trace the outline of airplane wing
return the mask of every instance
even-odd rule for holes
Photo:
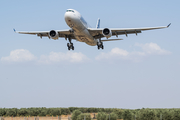
[[[49,36],[49,32],[51,31],[16,31],[14,28],[14,32],[21,34],[25,34],[36,35],[42,38],[42,37],[46,37],[51,38]],[[59,37],[66,38],[66,36],[71,36],[72,39],[75,39],[74,34],[73,34],[68,30],[70,29],[66,30],[54,30],[58,32],[59,36]]]
[[[109,28],[111,31],[113,36],[124,35],[128,36],[128,34],[134,34],[138,35],[137,34],[142,32],[143,31],[149,30],[160,29],[167,28],[172,24],[170,24],[167,26],[154,27],[140,28]],[[89,31],[91,35],[97,39],[100,38],[105,37],[102,33],[102,32],[104,28],[88,28]]]

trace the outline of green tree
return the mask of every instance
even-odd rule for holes
[[[173,120],[180,120],[180,110],[175,109],[173,115]]]
[[[0,108],[0,116],[5,116],[6,114],[6,109],[4,108]]]
[[[51,116],[55,116],[60,114],[60,110],[56,108],[51,108],[50,113]]]
[[[82,114],[81,113],[81,111],[77,110],[75,110],[74,112],[73,110],[72,117],[71,116],[72,120],[77,120],[78,115]]]
[[[130,110],[124,110],[122,115],[123,119],[124,120],[131,120],[132,118],[132,114]]]
[[[173,112],[170,110],[164,109],[162,112],[162,120],[172,120],[173,118]]]
[[[70,112],[74,112],[72,111],[79,109],[76,107],[69,107],[68,110],[69,108]]]
[[[156,114],[154,110],[148,109],[141,109],[138,113],[138,120],[153,120],[160,119],[156,117]]]
[[[123,110],[121,109],[114,109],[113,111],[118,117],[118,119],[123,119],[122,113],[123,115]]]
[[[102,112],[98,112],[97,117],[96,115],[97,119],[98,120],[108,120],[108,117],[106,113]]]
[[[46,116],[47,114],[47,109],[42,109],[40,113],[39,112],[39,116]]]
[[[9,108],[11,109],[6,109],[6,116],[15,116],[13,117],[17,116],[17,108]]]
[[[117,114],[116,114],[113,112],[108,115],[110,115],[109,118],[111,120],[117,120],[118,118]]]
[[[20,116],[28,116],[28,112],[26,108],[22,108],[18,110],[17,111],[17,115]]]
[[[91,115],[88,113],[80,113],[82,114],[78,115],[77,120],[85,120],[83,119],[87,120],[91,120]]]
[[[29,116],[38,116],[40,112],[39,109],[40,108],[29,108]]]
[[[67,115],[71,113],[71,111],[67,108],[61,108],[61,114],[63,115]]]

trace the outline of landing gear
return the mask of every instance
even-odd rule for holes
[[[104,49],[103,43],[101,42],[97,42],[97,45],[98,49],[101,49],[99,48]]]
[[[68,31],[73,34],[75,32],[73,31],[75,30],[71,29]]]
[[[70,49],[74,50],[74,48],[73,43],[67,43],[68,50],[72,50]]]
[[[72,42],[71,41],[71,37],[68,38],[68,39],[70,43],[67,43],[68,50],[72,50],[70,49],[74,50],[74,47]]]
[[[98,51],[101,47],[101,49],[104,49],[103,42],[102,44],[101,39],[100,37],[99,42],[97,42]]]

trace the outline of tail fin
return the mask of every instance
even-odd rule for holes
[[[100,28],[100,19],[98,17],[96,28]]]
[[[15,31],[17,30],[13,29],[14,32],[17,32]]]

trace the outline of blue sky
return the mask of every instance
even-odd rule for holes
[[[88,107],[123,108],[135,109],[144,107],[147,108],[180,108],[180,65],[179,30],[180,22],[179,7],[180,1],[176,0],[166,0],[162,1],[158,0],[144,1],[140,0],[136,1],[131,0],[123,1],[117,0],[105,1],[101,0],[97,1],[95,0],[87,1],[81,0],[75,1],[71,0],[67,1],[54,0],[50,1],[46,0],[42,1],[37,1],[33,0],[29,1],[18,0],[14,1],[10,0],[0,0],[0,16],[1,14],[0,31],[1,35],[0,42],[0,107],[6,107],[8,108],[15,107],[19,108],[24,107]],[[73,8],[80,12],[89,24],[93,27],[95,27],[97,19],[101,18],[101,27],[116,28],[127,28],[144,27],[165,26],[172,22],[171,28],[161,30],[147,31],[137,35],[130,35],[127,37],[124,35],[118,37],[123,39],[123,41],[109,42],[104,42],[105,50],[97,50],[96,46],[92,47],[80,42],[74,41],[75,51],[67,51],[67,41],[63,39],[56,40],[50,40],[47,38],[40,39],[38,36],[15,34],[12,29],[15,28],[20,31],[41,31],[69,29],[64,20],[64,13],[68,8]]]

